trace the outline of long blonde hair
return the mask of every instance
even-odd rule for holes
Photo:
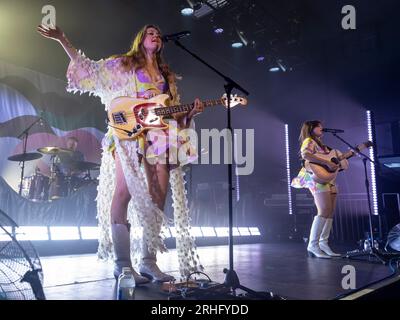
[[[134,39],[132,43],[128,52],[124,54],[119,54],[111,56],[110,58],[117,58],[121,57],[122,65],[126,72],[133,70],[137,70],[145,68],[147,62],[146,59],[146,52],[144,46],[144,40],[146,36],[146,33],[149,28],[153,28],[157,30],[161,36],[161,31],[159,27],[155,25],[149,24],[139,30]],[[156,61],[161,72],[164,77],[168,83],[169,87],[175,86],[176,79],[180,79],[171,71],[168,65],[165,61],[162,55],[163,45],[161,47],[156,53]],[[170,90],[171,93],[174,90]]]

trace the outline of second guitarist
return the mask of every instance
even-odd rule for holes
[[[328,241],[332,227],[338,189],[334,180],[324,183],[317,183],[312,177],[312,173],[308,172],[304,166],[300,171],[297,177],[292,180],[292,187],[299,188],[308,188],[313,195],[315,204],[317,208],[318,214],[314,217],[310,232],[309,243],[307,249],[308,253],[311,257],[324,258],[336,257],[341,255],[333,252],[329,246]],[[303,122],[299,139],[301,145],[300,152],[303,160],[323,165],[334,171],[338,169],[338,165],[330,161],[323,159],[320,155],[328,154],[331,149],[322,143],[323,132],[322,131],[323,127],[321,121],[317,120]]]

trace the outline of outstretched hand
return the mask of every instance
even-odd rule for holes
[[[37,32],[43,36],[43,37],[59,41],[63,38],[63,31],[57,26],[54,28],[50,28],[42,24],[37,27]]]

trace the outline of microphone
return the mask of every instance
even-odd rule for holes
[[[163,42],[167,42],[171,40],[177,40],[184,37],[192,35],[190,31],[183,31],[181,32],[180,32],[172,34],[162,36],[162,40]]]
[[[329,128],[325,128],[321,130],[324,132],[337,133],[344,133],[344,130],[340,129],[333,129]]]

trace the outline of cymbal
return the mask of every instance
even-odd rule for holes
[[[89,162],[83,161],[72,161],[68,163],[68,165],[69,167],[75,170],[98,170],[100,169],[100,165],[96,163]]]
[[[72,153],[72,151],[71,150],[58,147],[43,147],[36,150],[40,152],[40,153],[54,155],[62,153]]]
[[[43,156],[39,153],[25,153],[23,154],[18,154],[8,157],[8,160],[13,161],[19,161],[17,162],[25,161],[29,161],[38,159],[42,157]]]

